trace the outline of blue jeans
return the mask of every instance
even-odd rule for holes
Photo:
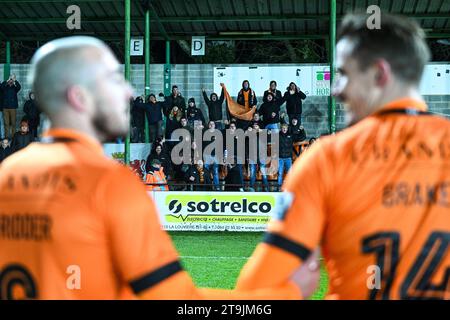
[[[250,168],[250,183],[251,187],[254,187],[255,186],[257,169],[257,164],[253,164],[251,163],[249,164]],[[264,164],[260,162],[259,164],[262,177],[263,184],[265,188],[268,188],[269,187],[266,172],[265,164]]]
[[[219,187],[219,169],[218,160],[213,156],[209,156],[205,155],[205,165],[204,163],[205,168],[211,172],[212,172],[213,178],[213,182],[215,189],[218,189]],[[212,170],[210,169],[212,166]]]
[[[281,158],[279,159],[278,174],[278,185],[281,186],[282,184],[283,178],[283,174],[286,170],[287,173],[290,169],[292,165],[292,159],[290,158]]]

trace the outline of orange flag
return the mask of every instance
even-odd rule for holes
[[[251,108],[246,108],[246,107],[239,104],[232,99],[224,84],[223,88],[229,111],[232,117],[242,120],[251,121],[255,112],[256,112],[256,105]]]

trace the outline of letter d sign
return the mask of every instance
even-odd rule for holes
[[[205,53],[205,37],[203,36],[194,36],[192,37],[191,50],[191,55],[193,56],[204,55]]]

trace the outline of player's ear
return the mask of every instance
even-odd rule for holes
[[[386,86],[390,79],[392,75],[391,73],[391,69],[390,65],[387,61],[383,59],[380,59],[375,62],[376,74],[376,84],[381,87],[382,87]]]
[[[76,110],[76,111],[81,112],[85,111],[88,107],[90,98],[88,93],[86,89],[82,87],[77,85],[74,85],[69,87],[66,91],[66,99],[69,105]]]

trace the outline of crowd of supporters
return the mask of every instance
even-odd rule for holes
[[[148,125],[148,141],[153,145],[146,161],[144,179],[148,185],[149,190],[184,189],[200,191],[219,190],[235,191],[251,188],[258,190],[278,190],[284,176],[291,166],[293,161],[308,144],[306,132],[302,125],[302,101],[307,97],[294,82],[290,83],[283,94],[277,87],[276,81],[271,81],[268,89],[262,95],[262,102],[258,104],[258,96],[251,87],[249,81],[245,80],[235,98],[239,105],[253,111],[251,118],[244,118],[234,114],[228,105],[223,86],[220,94],[214,93],[208,94],[204,88],[201,92],[207,115],[199,107],[198,103],[193,97],[185,99],[175,84],[169,96],[151,94],[146,97],[140,96],[131,101],[131,142],[146,142],[145,120]],[[19,105],[17,96],[22,87],[13,73],[9,78],[0,85],[0,162],[14,152],[18,151],[37,139],[40,122],[40,112],[34,100],[34,95],[31,91],[23,106],[23,117],[16,129],[16,118]],[[186,129],[189,133],[189,142],[191,150],[191,157],[189,163],[175,164],[171,157],[172,150],[179,140],[173,138],[173,132],[178,129]],[[240,141],[236,135],[234,139],[235,151],[227,150],[226,131],[232,134],[240,129],[247,133],[253,131],[258,138],[264,130],[269,136],[265,149],[268,157],[259,157],[260,139],[250,146],[248,140]],[[224,137],[222,154],[209,153],[205,154],[205,149],[215,140],[209,141],[202,138],[205,131],[210,133],[219,132]],[[270,134],[276,131],[279,135],[279,150],[271,150]],[[269,161],[269,156],[278,156],[277,172],[270,171],[274,166]],[[239,144],[244,144],[245,155],[238,155]],[[195,130],[202,132],[200,141],[194,139]],[[248,154],[253,151],[259,155],[254,160]],[[227,161],[227,154],[234,155],[233,161]],[[286,112],[281,111],[282,104],[286,104]],[[271,180],[273,187],[268,186]]]
[[[307,97],[294,82],[290,83],[283,95],[277,88],[277,81],[271,81],[269,89],[264,92],[262,102],[258,105],[258,96],[251,87],[249,81],[245,80],[237,95],[237,104],[255,111],[250,119],[245,119],[235,116],[228,106],[223,87],[220,95],[213,92],[209,96],[204,88],[202,94],[208,115],[203,114],[194,98],[185,99],[180,92],[177,86],[173,86],[169,97],[159,93],[160,102],[153,93],[146,98],[142,96],[138,97],[132,102],[132,142],[145,142],[145,119],[147,119],[149,140],[152,144],[152,149],[146,161],[146,170],[149,176],[145,180],[149,183],[154,180],[154,170],[151,165],[156,161],[162,169],[163,177],[157,179],[163,183],[148,186],[149,190],[166,190],[168,181],[170,188],[177,189],[203,191],[217,190],[236,191],[248,188],[259,191],[279,190],[284,176],[290,168],[293,161],[309,143],[305,129],[301,124],[302,118],[302,101]],[[191,151],[189,163],[175,164],[171,157],[173,148],[181,141],[173,137],[174,131],[181,128],[186,129],[189,133],[189,140]],[[238,141],[238,136],[235,137],[233,153],[227,149],[226,133],[232,133],[241,128],[244,133],[252,131],[257,135],[256,144],[249,144],[249,140]],[[203,153],[214,140],[205,139],[204,135],[209,132],[212,137],[217,130],[223,138],[221,154],[217,154],[214,151]],[[266,149],[267,157],[260,157],[260,134],[264,131],[268,136]],[[277,132],[279,136],[278,150],[271,150],[272,143],[270,137],[273,132]],[[245,153],[242,159],[237,158],[239,143],[244,144]],[[276,172],[269,169],[274,168],[271,157],[278,159]],[[201,132],[201,141],[194,139],[195,129]],[[253,148],[258,157],[255,159],[248,157]],[[233,161],[227,161],[227,154],[235,155]],[[282,104],[286,104],[286,112],[281,111]]]

